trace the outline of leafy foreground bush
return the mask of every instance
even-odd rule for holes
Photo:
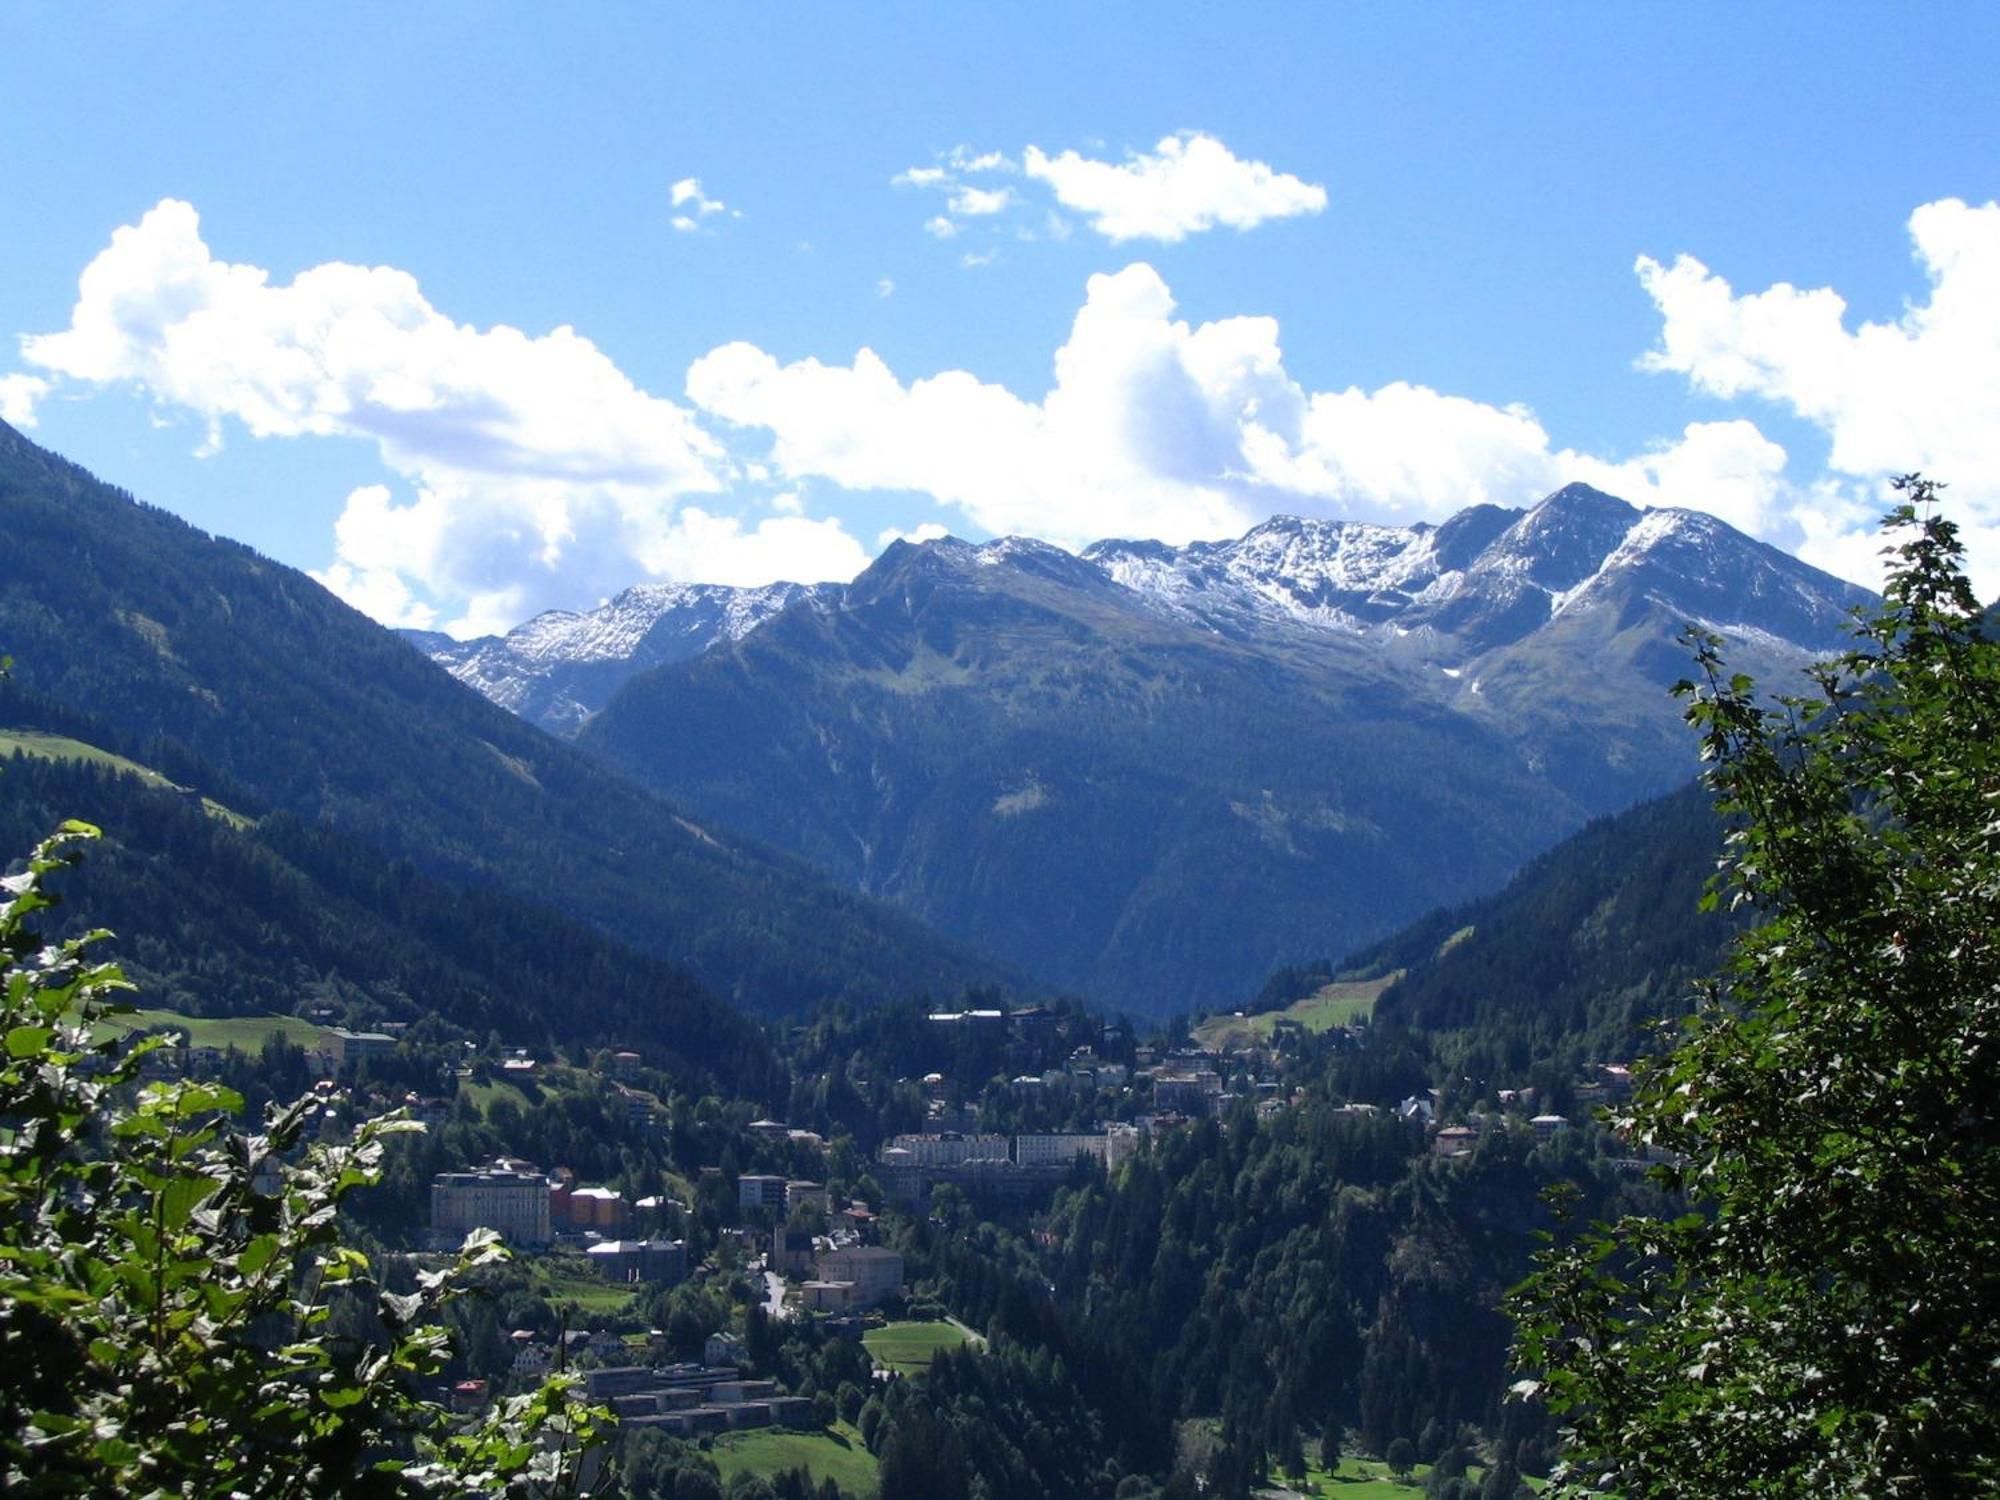
[[[1567,1453],[1552,1495],[1912,1497],[2000,1493],[2000,1124],[1994,1074],[2000,1062],[2000,642],[1987,636],[1954,528],[1931,512],[1934,487],[1914,477],[1899,482],[1914,499],[1888,518],[1902,539],[1881,610],[1858,626],[1856,648],[1815,671],[1816,696],[1764,707],[1746,678],[1724,674],[1712,639],[1701,643],[1701,685],[1684,684],[1722,814],[1736,821],[1719,887],[1761,916],[1705,996],[1679,1049],[1652,1071],[1620,1129],[1682,1163],[1670,1176],[1698,1211],[1672,1222],[1629,1217],[1548,1252],[1517,1298],[1521,1391],[1542,1394],[1566,1423]]]
[[[140,1061],[158,1043],[130,1040],[97,1023],[122,1011],[116,997],[129,987],[116,966],[86,956],[103,932],[44,947],[27,923],[55,900],[44,884],[97,830],[72,822],[34,851],[25,871],[0,883],[0,1379],[0,1488],[13,1495],[217,1496],[561,1496],[582,1493],[600,1435],[599,1414],[571,1404],[560,1381],[499,1403],[480,1419],[459,1419],[418,1391],[441,1370],[450,1351],[436,1316],[471,1271],[504,1255],[490,1233],[474,1234],[447,1269],[422,1273],[408,1295],[374,1286],[367,1256],[341,1243],[337,1209],[346,1194],[375,1180],[387,1136],[419,1127],[393,1117],[365,1122],[345,1142],[299,1145],[310,1114],[307,1101],[273,1113],[261,1135],[231,1127],[242,1099],[214,1085],[139,1082]],[[371,1295],[383,1331],[372,1341],[333,1336],[334,1300]],[[252,1179],[276,1169],[277,1191],[259,1194]]]

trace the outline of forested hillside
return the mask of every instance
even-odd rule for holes
[[[276,812],[243,827],[208,812],[196,800],[90,764],[19,755],[0,759],[0,849],[26,849],[64,818],[84,818],[107,830],[82,865],[55,882],[66,899],[58,936],[103,926],[117,934],[120,957],[146,1005],[198,1016],[296,1014],[320,1004],[354,1027],[437,1017],[482,1039],[497,1033],[508,1045],[539,1048],[552,1042],[641,1046],[690,1086],[758,1096],[769,1088],[772,1059],[762,1033],[682,968],[624,947],[570,918],[490,889],[456,890],[331,830]]]
[[[1692,783],[1685,789],[1591,824],[1527,865],[1504,889],[1479,901],[1434,913],[1349,961],[1357,973],[1403,972],[1376,1002],[1377,1021],[1431,1034],[1460,1033],[1478,1044],[1467,1065],[1482,1078],[1534,1063],[1560,1065],[1586,1059],[1621,1060],[1650,1045],[1653,1023],[1689,1009],[1696,979],[1714,973],[1742,921],[1725,912],[1700,912],[1700,898],[1721,854],[1723,829],[1704,786]]]
[[[219,795],[204,777],[311,826],[327,826],[463,890],[489,886],[595,925],[634,947],[684,964],[726,999],[774,1012],[836,994],[862,998],[927,989],[946,991],[995,974],[996,966],[903,915],[818,878],[790,859],[693,820],[479,697],[302,574],[136,502],[0,426],[0,632],[24,689],[113,727],[169,778]]]

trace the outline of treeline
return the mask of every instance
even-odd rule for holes
[[[105,926],[119,935],[119,953],[148,1005],[198,1016],[294,1014],[323,1001],[356,1026],[435,1016],[482,1039],[495,1032],[513,1046],[612,1043],[641,1046],[683,1075],[687,1088],[759,1097],[771,1093],[776,1065],[763,1032],[674,965],[632,951],[566,917],[488,888],[454,889],[326,828],[275,812],[244,828],[209,813],[194,799],[95,764],[15,754],[0,767],[0,848],[23,850],[64,818],[84,818],[107,831],[84,864],[58,882],[66,897],[63,932]]]
[[[1477,1042],[1476,1070],[1487,1075],[1576,1059],[1623,1060],[1654,1046],[1654,1023],[1686,1013],[1696,979],[1716,971],[1743,918],[1698,910],[1704,889],[1720,858],[1724,830],[1704,787],[1695,784],[1589,826],[1527,865],[1495,896],[1429,916],[1386,941],[1347,959],[1342,967],[1358,973],[1405,972],[1377,1001],[1377,1019],[1436,1034],[1461,1032]]]

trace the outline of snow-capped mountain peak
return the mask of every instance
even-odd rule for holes
[[[547,610],[502,635],[450,643],[435,635],[407,632],[413,643],[458,678],[496,702],[558,734],[572,734],[631,674],[698,654],[739,638],[791,605],[821,601],[838,592],[837,587],[780,582],[758,587],[665,582],[634,585],[590,611]]]
[[[851,608],[892,595],[914,608],[939,586],[985,588],[1007,572],[1066,589],[1113,588],[1141,608],[1240,640],[1340,638],[1460,671],[1477,659],[1593,609],[1643,607],[1674,621],[1702,620],[1813,652],[1838,633],[1845,611],[1868,596],[1698,511],[1639,508],[1582,484],[1572,484],[1525,509],[1475,505],[1439,524],[1400,526],[1290,515],[1273,516],[1237,538],[1176,546],[1151,540],[1101,540],[1077,555],[1031,537],[1009,536],[981,543],[953,537],[894,544],[850,585],[773,584],[759,589],[676,583],[641,583],[590,612],[546,612],[503,636],[456,644],[411,632],[413,644],[489,697],[559,733],[573,733],[634,673],[736,641],[788,607]]]

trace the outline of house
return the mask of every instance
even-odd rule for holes
[[[393,1055],[397,1045],[395,1037],[380,1031],[359,1032],[340,1027],[331,1027],[322,1032],[315,1049],[336,1071],[369,1058],[376,1058]]]
[[[803,1207],[824,1214],[830,1211],[831,1206],[829,1190],[822,1184],[801,1179],[786,1182],[784,1192],[784,1205],[788,1213],[794,1212]]]
[[[1467,1126],[1451,1126],[1438,1131],[1431,1141],[1431,1154],[1440,1157],[1452,1157],[1470,1153],[1476,1146],[1479,1138],[1477,1130]]]
[[[631,1208],[619,1190],[601,1187],[573,1187],[567,1194],[568,1223],[571,1227],[615,1234],[629,1228],[632,1216]]]
[[[816,1257],[815,1270],[818,1281],[834,1283],[841,1282],[851,1283],[853,1288],[852,1305],[861,1308],[872,1307],[903,1292],[904,1260],[899,1252],[880,1247],[852,1246],[828,1250]]]
[[[744,1174],[738,1179],[739,1209],[773,1209],[782,1211],[785,1206],[786,1179],[780,1176],[760,1174]]]
[[[854,1283],[844,1281],[836,1282],[815,1279],[804,1282],[799,1290],[799,1305],[808,1313],[843,1314],[859,1306]]]
[[[585,1249],[586,1258],[594,1273],[611,1282],[673,1285],[685,1279],[687,1272],[686,1244],[680,1240],[651,1239],[647,1240],[606,1240]]]

